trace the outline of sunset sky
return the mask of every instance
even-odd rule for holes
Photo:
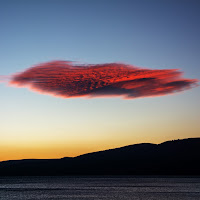
[[[200,137],[200,87],[196,87],[200,74],[199,60],[200,56],[200,1],[196,0],[28,0],[0,0],[0,90],[1,94],[0,103],[0,161],[4,160],[34,158],[58,158],[70,156],[75,156],[85,153],[145,142],[158,143],[168,140],[195,137]],[[63,84],[59,89],[62,95],[55,95],[55,90],[51,90],[45,86],[47,80],[54,84],[48,68],[52,62],[56,65],[55,69],[51,67],[51,73],[62,73],[60,66],[68,63],[69,77],[74,77],[78,80],[73,88],[73,79],[67,78],[67,82],[62,78]],[[83,91],[76,87],[79,81],[82,89],[88,80],[91,80],[90,71],[97,68],[92,80],[96,85],[99,81],[96,75],[105,66],[109,68],[105,77],[101,77],[106,90],[100,92],[87,91],[87,95]],[[138,70],[143,70],[144,77],[140,77],[139,81],[134,78],[127,79],[123,76],[124,71],[134,70],[134,66]],[[27,75],[43,73],[43,87],[34,84],[41,83],[41,80],[35,79],[25,85],[20,85],[24,80],[28,81]],[[165,77],[158,75],[156,70],[160,72],[166,72]],[[113,87],[117,88],[112,94],[106,95]],[[174,74],[174,69],[177,69],[184,74]],[[119,70],[118,76],[113,75],[114,70]],[[148,70],[152,70],[148,80],[144,78],[149,74]],[[108,77],[115,79],[114,83],[109,82]],[[75,75],[70,71],[73,67],[76,71]],[[86,79],[81,79],[77,78],[87,75]],[[134,89],[135,93],[127,98]],[[74,87],[79,93],[74,94]],[[164,87],[165,92],[161,94],[160,92]],[[122,72],[117,68],[120,64]],[[169,77],[173,76],[173,84]],[[154,93],[148,91],[159,91],[159,93]],[[68,88],[62,87],[68,83]],[[42,65],[44,71],[40,70]]]

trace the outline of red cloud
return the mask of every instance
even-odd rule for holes
[[[0,75],[0,84],[2,82],[3,83],[4,82],[5,83],[6,81],[7,83],[10,78],[10,76],[2,75]]]
[[[189,89],[197,85],[198,80],[194,79],[185,79],[181,77],[182,73],[175,69],[168,69],[160,70],[140,68],[128,65],[116,63],[92,65],[76,65],[71,62],[65,61],[54,61],[45,63],[29,68],[23,72],[13,75],[9,84],[21,87],[27,87],[30,89],[43,94],[49,94],[54,96],[58,96],[63,98],[80,97],[120,96],[124,98],[134,98],[141,97],[158,96],[170,94]]]

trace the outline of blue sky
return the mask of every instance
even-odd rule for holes
[[[137,66],[158,69],[166,69],[177,68],[184,72],[185,78],[200,78],[200,72],[199,66],[200,42],[199,38],[200,32],[200,4],[198,0],[108,0],[29,0],[12,0],[1,0],[0,5],[0,75],[7,75],[18,72],[38,63],[54,60],[69,60],[84,63],[98,63],[121,62]],[[50,145],[55,145],[51,150],[57,154],[40,153],[44,157],[59,157],[76,154],[140,142],[158,142],[170,139],[199,136],[199,115],[200,89],[196,88],[179,94],[160,97],[131,100],[123,100],[118,98],[84,99],[61,99],[35,93],[22,88],[13,88],[1,83],[0,90],[2,95],[0,100],[1,110],[1,123],[0,128],[2,151],[10,149],[10,153],[1,159],[11,158],[38,157],[39,154],[30,153],[36,149],[45,152],[44,147],[50,152]],[[20,154],[25,148],[27,151],[27,155]],[[25,144],[32,144],[31,149]],[[65,148],[70,143],[74,145]],[[56,147],[62,145],[62,149]],[[40,148],[36,145],[40,143]],[[18,152],[17,156],[13,152]]]

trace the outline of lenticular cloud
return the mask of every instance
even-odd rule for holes
[[[188,79],[182,78],[182,73],[175,69],[161,69],[163,70],[140,68],[133,66],[117,63],[90,65],[77,65],[72,62],[64,61],[54,61],[46,63],[40,64],[27,69],[20,73],[15,74],[11,76],[10,85],[20,87],[26,87],[32,90],[43,94],[47,94],[64,98],[87,97],[121,97],[126,99],[142,97],[158,96],[171,94],[191,88],[197,85],[198,80],[194,79]]]

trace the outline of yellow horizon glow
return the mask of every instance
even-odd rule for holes
[[[140,143],[160,143],[170,140],[195,137],[199,137],[199,111],[193,106],[186,106],[186,102],[190,102],[191,105],[198,103],[198,99],[182,95],[182,102],[179,96],[174,96],[153,98],[128,101],[116,99],[67,100],[57,99],[44,97],[41,102],[39,97],[31,101],[25,101],[28,103],[23,105],[23,101],[19,101],[14,105],[10,102],[11,106],[7,106],[4,112],[5,114],[0,116],[1,126],[0,155],[0,161],[20,159],[42,158],[44,159],[53,158],[72,157],[87,153],[115,148]]]
[[[12,160],[29,159],[57,159],[65,157],[75,157],[84,154],[99,151],[110,149],[141,143],[151,143],[158,144],[169,140],[180,139],[189,138],[187,137],[181,137],[165,136],[159,139],[155,137],[151,139],[149,138],[143,139],[139,137],[134,137],[136,138],[131,140],[127,138],[123,140],[118,140],[120,139],[115,140],[101,141],[91,141],[83,143],[82,141],[77,142],[73,141],[65,144],[65,142],[51,142],[46,144],[41,142],[36,144],[29,142],[21,144],[11,143],[5,143],[0,145],[0,161]],[[194,135],[193,137],[198,137],[198,135]]]

